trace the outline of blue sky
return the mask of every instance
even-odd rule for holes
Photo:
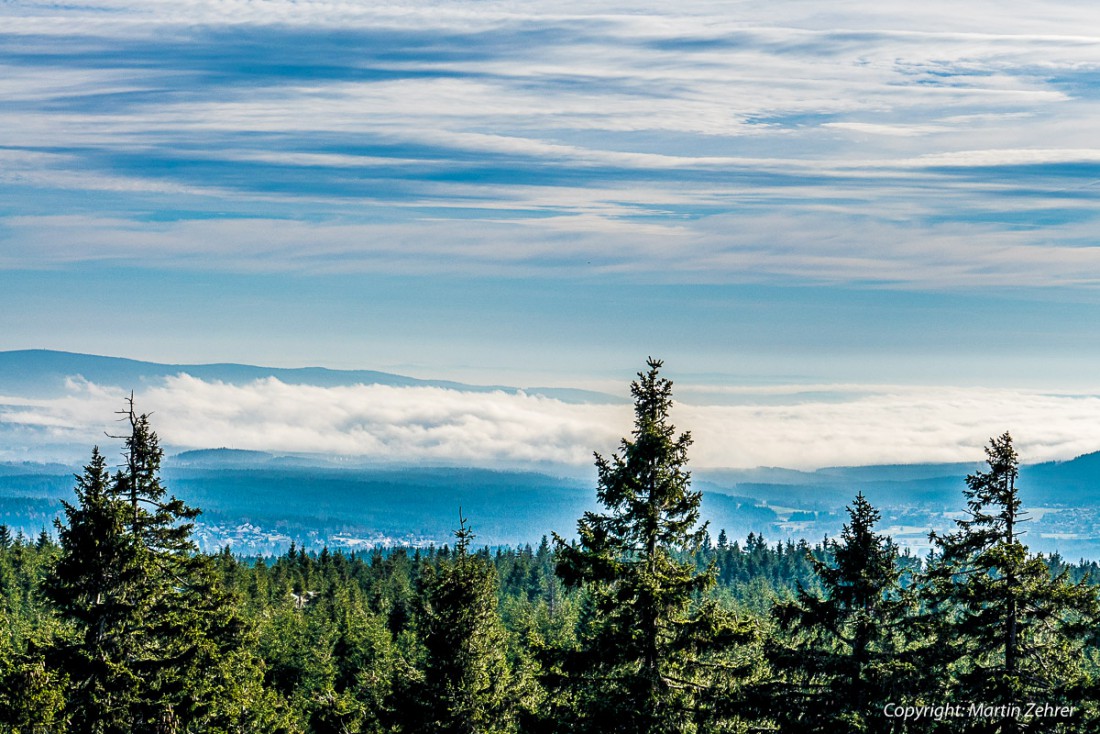
[[[1099,206],[1100,10],[1078,2],[723,2],[292,2],[103,0],[89,3],[7,2],[0,13],[0,349],[46,347],[173,362],[229,361],[374,369],[482,383],[569,385],[619,391],[648,354],[657,354],[702,404],[739,387],[805,385],[847,396],[852,385],[1019,390],[1087,399],[1098,391]],[[1064,417],[1036,412],[1035,456],[1066,455]],[[994,412],[951,433],[949,440],[971,452],[1013,416]],[[932,405],[923,421],[942,421]]]

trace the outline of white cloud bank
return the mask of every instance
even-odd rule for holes
[[[516,467],[547,463],[576,468],[591,465],[591,451],[611,452],[632,426],[629,405],[570,404],[536,395],[470,392],[438,388],[367,385],[327,388],[286,384],[271,378],[237,386],[179,375],[136,395],[138,410],[154,412],[153,422],[164,444],[180,448],[227,447],[278,452],[316,452],[386,461]],[[1009,389],[881,387],[836,386],[832,395],[808,400],[784,385],[769,391],[770,405],[677,405],[673,418],[679,428],[693,433],[692,467],[782,466],[805,469],[831,465],[979,460],[989,436],[1008,430],[1014,434],[1024,461],[1063,459],[1100,449],[1100,396],[1059,394]],[[35,400],[0,396],[0,429],[7,435],[27,435],[90,445],[119,428],[111,419],[124,403],[125,392],[73,379],[63,397]]]

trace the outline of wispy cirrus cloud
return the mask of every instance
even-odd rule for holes
[[[0,112],[0,200],[7,267],[55,267],[67,261],[113,261],[140,240],[144,256],[161,265],[216,270],[311,268],[319,260],[339,268],[432,273],[443,256],[467,273],[560,274],[563,259],[653,281],[704,273],[707,281],[898,283],[911,287],[1092,285],[1099,273],[1088,232],[1095,227],[1100,162],[1094,136],[1100,81],[1100,11],[1069,2],[1047,3],[1039,14],[1029,3],[858,3],[835,8],[813,4],[615,3],[464,3],[192,2],[167,6],[115,0],[69,5],[23,0],[0,8],[0,92],[8,102]],[[670,267],[659,241],[674,243],[676,267]],[[80,220],[65,240],[58,229]]]
[[[220,269],[233,272],[310,274],[345,273],[519,277],[572,277],[586,280],[651,278],[655,269],[664,283],[723,284],[736,272],[740,281],[767,282],[777,279],[844,284],[854,280],[909,288],[932,284],[939,288],[1034,286],[1076,287],[1100,284],[1100,249],[1093,247],[1095,231],[1088,202],[1067,201],[1055,211],[1036,203],[993,213],[1016,219],[1007,231],[993,222],[937,222],[917,231],[906,225],[905,203],[898,203],[898,220],[885,222],[861,212],[857,202],[842,196],[804,212],[781,215],[764,206],[735,215],[715,214],[695,224],[659,221],[673,204],[644,199],[624,204],[613,190],[588,192],[589,200],[577,199],[571,192],[501,187],[499,197],[470,191],[462,204],[444,208],[427,207],[418,217],[402,218],[400,203],[377,201],[362,205],[378,208],[378,220],[309,222],[268,217],[208,218],[172,218],[154,223],[86,214],[12,217],[0,224],[10,243],[0,255],[0,268],[61,267],[100,262],[141,262],[145,267],[202,268],[215,259]],[[1060,221],[1058,241],[1036,246],[1032,243],[1045,232],[1042,225],[1026,221],[1029,215],[1041,220],[1055,215]],[[530,216],[516,217],[508,205],[523,208]]]

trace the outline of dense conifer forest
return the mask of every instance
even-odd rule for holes
[[[383,548],[352,554],[292,547],[275,559],[199,554],[189,535],[196,510],[170,494],[159,478],[162,452],[148,417],[128,406],[124,461],[117,470],[95,449],[55,530],[32,540],[0,527],[0,727],[10,732],[245,732],[514,734],[564,732],[678,734],[713,732],[1076,732],[1100,730],[1100,647],[1095,566],[1031,553],[1021,539],[1028,518],[1016,488],[1018,459],[1008,433],[990,440],[986,467],[960,487],[961,518],[954,533],[934,537],[928,557],[910,556],[877,531],[878,511],[860,495],[853,496],[842,535],[816,544],[730,538],[699,523],[700,494],[691,488],[688,461],[691,437],[669,423],[673,387],[653,359],[633,384],[635,427],[612,456],[597,456],[597,496],[603,509],[579,517],[576,532],[517,548],[478,547],[476,518],[456,517],[455,542],[438,548]]]

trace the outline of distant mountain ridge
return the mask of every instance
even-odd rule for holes
[[[206,381],[218,381],[230,384],[243,384],[271,377],[287,384],[326,387],[350,386],[359,384],[405,387],[433,387],[472,392],[496,392],[536,394],[570,403],[623,403],[624,398],[598,392],[568,388],[527,387],[523,388],[495,385],[473,385],[447,380],[429,380],[372,370],[338,370],[320,367],[275,368],[233,363],[195,364],[167,364],[114,357],[48,350],[0,351],[0,393],[28,397],[51,397],[64,391],[66,379],[79,376],[95,384],[135,389],[153,385],[173,376],[184,374]]]
[[[697,483],[714,491],[731,491],[775,504],[789,503],[800,507],[829,508],[848,503],[857,492],[863,492],[872,503],[893,504],[904,501],[913,504],[950,506],[960,504],[966,476],[984,467],[984,462],[955,463],[896,464],[821,468],[812,472],[770,467],[747,469],[701,469],[693,472]],[[1021,495],[1027,503],[1041,502],[1077,506],[1100,506],[1100,450],[1067,460],[1021,465],[1020,472]]]
[[[378,466],[324,456],[217,448],[188,451],[165,457],[164,474],[169,490],[205,510],[200,519],[203,543],[212,548],[226,543],[260,552],[279,552],[292,537],[315,544],[359,538],[374,542],[450,541],[459,508],[474,524],[480,540],[489,544],[533,542],[549,531],[572,534],[578,516],[595,506],[595,479],[557,476],[533,471],[512,471],[440,466]],[[814,472],[775,469],[695,471],[694,488],[704,491],[703,512],[714,534],[724,528],[733,539],[755,532],[771,539],[835,537],[846,517],[843,509],[860,491],[883,511],[883,530],[907,547],[920,548],[930,529],[950,529],[952,515],[964,509],[964,477],[978,466],[958,463],[870,467],[832,467]],[[1100,558],[1100,518],[1096,501],[1100,484],[1100,451],[1067,461],[1022,466],[1019,484],[1027,511],[1035,510],[1036,523],[1029,525],[1028,543],[1044,551],[1060,550],[1070,557]],[[11,462],[0,464],[0,520],[33,534],[51,525],[63,499],[71,499],[76,466]]]

